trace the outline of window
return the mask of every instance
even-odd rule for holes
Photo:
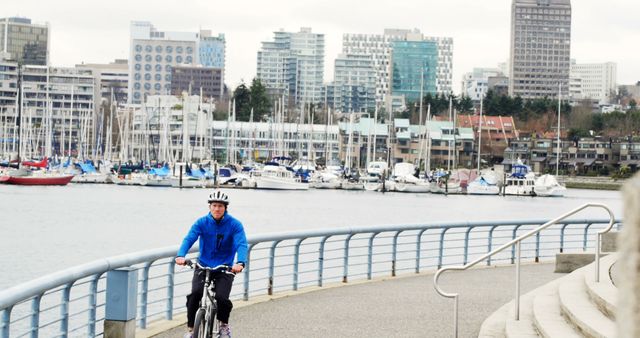
[[[150,90],[151,88],[151,84],[149,83],[145,83],[144,86],[145,90]]]
[[[176,53],[180,54],[183,53],[183,47],[179,46],[177,47],[176,48]]]
[[[135,56],[135,60],[137,61],[141,61],[142,60],[142,56],[140,54],[136,54]]]
[[[162,56],[160,55],[156,55],[155,59],[157,63],[158,62],[162,62]]]
[[[142,51],[142,46],[140,45],[136,45],[135,47],[135,51],[139,53],[140,52]]]
[[[140,71],[142,69],[142,65],[140,64],[135,64],[135,67],[134,67],[136,71]]]
[[[150,70],[151,72],[152,66],[150,64],[146,64],[145,67],[145,71],[149,72]]]
[[[167,46],[165,49],[167,53],[172,53],[173,51],[173,47],[171,46]]]
[[[155,68],[156,72],[161,72],[162,70],[162,65],[158,64],[156,64]]]
[[[158,53],[162,53],[162,46],[156,46],[155,50],[157,54]]]
[[[165,61],[169,63],[172,62],[172,58],[173,59],[171,55],[166,55],[165,57]]]
[[[176,63],[182,63],[183,59],[182,60],[182,56],[177,56],[176,59]]]
[[[152,60],[152,56],[150,55],[146,55],[145,57],[145,61],[147,62],[151,62]]]
[[[147,81],[151,80],[151,74],[147,73],[146,73],[144,77],[146,81],[147,79]]]
[[[145,46],[145,51],[148,53],[152,52],[153,48],[152,50],[152,46],[148,45]]]

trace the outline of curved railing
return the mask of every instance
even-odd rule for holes
[[[377,276],[393,276],[437,269],[444,265],[467,264],[469,257],[483,254],[518,237],[518,234],[544,224],[546,220],[518,220],[514,221],[439,223],[379,226],[291,232],[253,236],[249,238],[249,258],[245,271],[237,276],[232,298],[245,300],[258,295],[269,295],[308,286],[322,286],[328,283],[344,283],[356,279],[371,279]],[[150,321],[162,319],[172,320],[175,313],[185,311],[184,298],[190,290],[191,271],[176,265],[173,260],[177,247],[168,247],[102,259],[58,272],[0,291],[0,337],[46,336],[51,337],[85,336],[92,337],[103,335],[103,325],[107,300],[106,274],[116,269],[128,267],[137,270],[137,326],[144,329]],[[610,223],[608,219],[564,220],[521,244],[525,257],[534,261],[554,256],[558,252],[581,252],[592,248],[594,244],[587,239]],[[514,264],[517,253],[513,250],[487,259],[487,265],[499,262]],[[195,248],[189,255],[194,256]]]
[[[598,203],[587,203],[572,210],[535,228],[520,236],[504,244],[490,252],[477,258],[470,263],[466,263],[460,266],[449,266],[439,269],[434,276],[434,287],[437,293],[444,297],[454,299],[454,337],[458,337],[458,293],[448,293],[442,290],[438,283],[440,275],[446,271],[463,271],[468,269],[483,261],[487,260],[510,247],[515,250],[516,268],[516,275],[515,282],[516,286],[515,305],[515,320],[519,320],[520,308],[520,267],[522,242],[534,235],[538,235],[544,230],[552,226],[560,223],[579,212],[588,208],[601,208],[608,212],[609,218],[606,228],[599,230],[596,234],[595,259],[595,282],[599,281],[600,240],[601,235],[611,230],[616,222],[614,214],[606,205]]]

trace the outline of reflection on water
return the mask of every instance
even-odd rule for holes
[[[43,274],[103,257],[164,246],[178,246],[194,220],[207,212],[206,199],[210,190],[138,187],[106,185],[76,185],[64,187],[36,187],[0,186],[0,275],[0,289],[28,280]],[[622,202],[619,192],[569,189],[566,198],[548,198],[414,194],[319,190],[289,192],[281,191],[227,190],[231,198],[230,212],[244,223],[248,235],[284,231],[391,224],[520,219],[550,219],[584,203],[597,202],[609,205],[618,218],[622,216]],[[607,217],[603,210],[588,210],[576,217]],[[17,260],[28,263],[15,268]]]

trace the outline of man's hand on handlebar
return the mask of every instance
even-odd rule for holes
[[[188,261],[184,258],[186,257],[176,257],[175,259],[175,263],[182,266],[186,265],[186,261]]]
[[[239,264],[234,264],[231,268],[231,272],[235,273],[239,273],[243,271],[244,267],[243,265]]]

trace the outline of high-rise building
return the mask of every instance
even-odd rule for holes
[[[569,91],[571,28],[571,7],[570,0],[513,0],[511,15],[510,68],[510,82],[509,91],[510,95],[528,98],[557,97],[560,85],[564,98]]]
[[[202,95],[203,99],[217,98],[221,98],[223,93],[222,74],[222,68],[195,66],[175,66],[172,70],[171,95],[182,95],[182,91],[198,95]]]
[[[9,17],[0,19],[0,43],[2,43],[1,49],[7,58],[15,61],[21,64],[32,65],[48,65],[49,59],[49,28],[48,24],[38,24],[32,23],[30,19],[26,18]]]
[[[416,41],[420,40],[424,41],[435,42],[437,46],[437,55],[436,82],[435,92],[440,93],[450,93],[452,89],[452,69],[453,47],[453,39],[448,37],[431,37],[425,36],[416,29],[412,30],[400,29],[385,29],[383,34],[343,34],[343,47],[342,52],[346,54],[357,54],[372,55],[377,76],[376,83],[376,102],[380,104],[391,100],[387,97],[391,94],[392,78],[391,80],[392,52],[392,41]]]
[[[28,65],[21,66],[19,71],[18,64],[13,61],[0,60],[0,120],[4,126],[1,132],[0,139],[11,140],[0,145],[0,157],[12,153],[17,153],[19,146],[23,157],[62,155],[71,155],[85,158],[96,154],[96,126],[97,122],[96,113],[96,98],[99,94],[96,82],[96,78],[91,69],[85,69]],[[20,107],[17,100],[18,94],[18,74],[21,74],[22,102]],[[18,131],[17,116],[21,112],[21,142],[17,141]]]
[[[213,37],[210,31],[204,30],[197,33],[189,32],[167,32],[159,31],[149,22],[139,22],[133,21],[131,25],[129,71],[129,93],[128,98],[130,103],[138,104],[144,101],[144,96],[162,94],[168,94],[171,90],[172,68],[179,65],[194,66],[201,64],[211,67],[221,68],[224,75],[224,54],[225,43],[224,36]]]
[[[438,61],[438,55],[437,44],[431,41],[420,40],[416,41],[392,41],[392,55],[391,76],[392,82],[391,91],[393,95],[403,95],[409,101],[415,102],[420,100],[420,94],[436,93],[436,81]]]
[[[318,103],[323,101],[324,51],[324,34],[312,33],[311,28],[303,28],[297,33],[279,31],[275,32],[273,41],[262,42],[262,46],[257,55],[257,76],[271,95],[284,95],[298,106],[310,103]]]
[[[109,103],[112,99],[112,95],[114,101],[118,103],[127,103],[128,85],[128,61],[125,59],[116,59],[115,61],[107,64],[80,64],[76,65],[76,69],[90,69],[96,78],[96,82],[99,86],[100,96]]]
[[[611,62],[601,63],[592,63],[584,64],[572,62],[571,67],[571,78],[573,83],[580,83],[580,97],[583,99],[591,99],[601,104],[605,104],[610,103],[611,96],[615,93],[617,86],[616,82],[617,72],[616,63]]]
[[[344,112],[366,112],[375,109],[375,94],[376,74],[373,63],[373,58],[369,55],[347,55],[341,54],[336,59],[334,65],[334,81],[326,86],[326,94],[328,105],[337,111]]]

